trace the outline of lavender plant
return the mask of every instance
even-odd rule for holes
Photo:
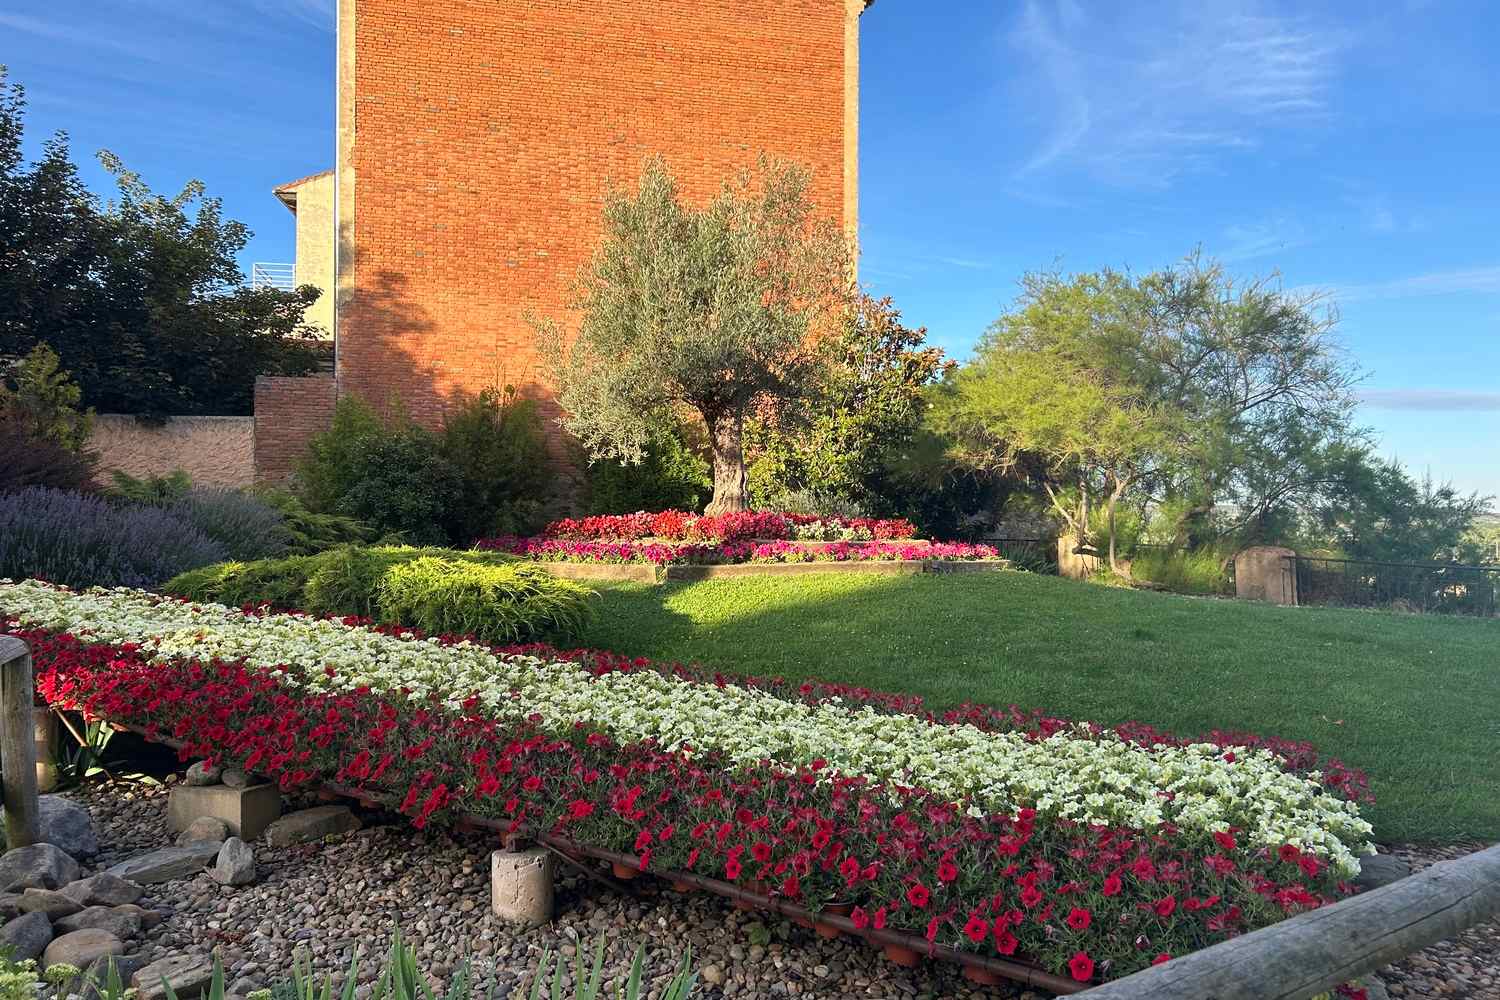
[[[176,515],[151,507],[117,507],[93,496],[42,487],[31,487],[0,497],[0,578],[22,579],[33,577],[74,587],[101,586],[153,587],[189,569],[225,560],[229,556],[225,547]]]

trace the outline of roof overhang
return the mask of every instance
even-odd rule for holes
[[[298,188],[310,182],[332,176],[333,170],[327,170],[280,185],[273,189],[273,194],[294,214],[296,210]],[[868,3],[874,0],[867,0]]]

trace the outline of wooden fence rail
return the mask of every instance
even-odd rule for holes
[[[39,841],[39,806],[33,712],[34,700],[33,667],[29,648],[25,642],[15,637],[0,635],[0,775],[3,779],[3,795],[5,814],[6,847],[10,849],[33,845]]]
[[[1431,944],[1500,915],[1500,849],[1499,845],[1462,858],[1441,863],[1395,882],[1083,992],[1074,996],[1099,1000],[1306,1000],[1374,971]]]

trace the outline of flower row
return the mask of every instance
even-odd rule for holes
[[[342,683],[334,666],[267,669],[241,659],[154,656],[146,647],[36,629],[24,635],[32,643],[40,691],[50,703],[141,726],[153,737],[182,742],[184,758],[206,755],[271,777],[289,791],[332,779],[402,811],[420,826],[466,814],[500,820],[513,830],[565,836],[576,843],[631,856],[645,870],[690,871],[780,896],[818,911],[835,900],[851,907],[855,926],[906,931],[960,949],[1021,958],[1084,982],[1119,976],[1329,901],[1348,889],[1326,863],[1291,844],[1255,846],[1234,829],[1217,831],[1206,845],[1168,826],[1149,831],[1047,818],[1029,807],[1009,812],[973,811],[922,790],[844,774],[820,758],[789,765],[735,760],[716,750],[670,749],[653,740],[624,742],[586,717],[560,728],[517,713],[497,714],[471,699],[457,706]]]
[[[388,634],[360,625],[287,614],[256,615],[211,604],[190,604],[130,590],[77,593],[31,582],[0,585],[0,611],[26,625],[114,644],[133,643],[158,662],[177,658],[241,660],[259,668],[298,667],[293,681],[318,691],[345,692],[367,689],[424,704],[435,700],[451,708],[477,707],[498,720],[534,719],[547,733],[564,733],[583,720],[623,743],[650,741],[666,750],[706,748],[742,766],[767,761],[786,768],[818,758],[843,775],[919,789],[980,815],[1032,809],[1045,818],[1143,829],[1176,828],[1206,844],[1214,833],[1239,828],[1247,845],[1270,846],[1290,843],[1348,875],[1358,870],[1357,855],[1369,851],[1370,828],[1355,804],[1325,787],[1318,774],[1295,774],[1270,750],[1247,747],[1228,753],[1212,743],[1143,746],[1084,727],[1059,730],[1043,738],[960,723],[944,724],[834,699],[809,704],[748,686],[706,684],[659,671],[596,673],[579,664],[500,654],[482,645]]]
[[[915,525],[904,519],[845,518],[757,511],[712,515],[698,515],[683,511],[669,510],[655,513],[643,512],[621,515],[599,515],[577,519],[569,518],[551,522],[544,531],[544,538],[577,541],[628,541],[650,538],[666,541],[723,542],[750,540],[857,541],[910,539],[915,536]]]
[[[972,561],[1000,559],[1000,552],[992,546],[961,543],[894,542],[837,542],[821,544],[782,541],[762,542],[680,543],[630,541],[590,541],[506,536],[478,541],[477,548],[515,554],[537,561],[560,562],[641,563],[660,565],[691,565],[890,561],[935,559]]]

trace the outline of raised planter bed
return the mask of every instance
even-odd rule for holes
[[[1009,570],[1012,564],[1004,560],[971,561],[951,560],[871,560],[855,562],[757,563],[696,565],[658,565],[635,563],[548,562],[539,561],[534,564],[559,577],[576,580],[609,580],[657,584],[722,579],[798,576],[825,573],[858,573],[897,576],[931,573],[982,573]]]

